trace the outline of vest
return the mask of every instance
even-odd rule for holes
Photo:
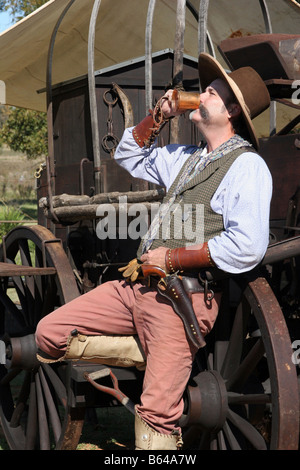
[[[238,148],[224,156],[213,161],[186,184],[176,198],[171,210],[170,217],[166,217],[161,225],[158,233],[151,246],[151,250],[162,246],[173,249],[180,247],[202,243],[220,234],[224,229],[222,214],[218,214],[211,209],[210,202],[215,192],[229,169],[233,163],[245,150],[245,148]],[[183,166],[169,190],[162,203],[167,202],[175,188],[185,165]],[[137,257],[141,256],[142,248],[142,242],[138,248]],[[247,147],[246,152],[250,151],[255,152],[252,148]]]

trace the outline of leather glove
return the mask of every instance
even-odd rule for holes
[[[136,281],[141,271],[141,267],[142,263],[139,259],[136,258],[132,260],[126,266],[119,268],[118,267],[118,271],[123,273],[123,277],[127,280],[131,280],[132,282]]]

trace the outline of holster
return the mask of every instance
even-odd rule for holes
[[[187,335],[191,341],[197,348],[203,348],[206,344],[204,338],[199,326],[198,321],[193,308],[192,301],[192,294],[199,292],[204,293],[204,302],[209,305],[214,297],[214,290],[221,291],[217,281],[224,279],[227,274],[217,270],[218,276],[213,274],[209,275],[209,272],[205,270],[203,277],[199,275],[195,276],[168,274],[161,267],[145,264],[141,264],[141,272],[144,278],[148,280],[148,285],[156,288],[161,295],[170,301],[176,314],[182,319]],[[213,285],[213,291],[210,285]]]
[[[185,289],[182,279],[176,275],[168,275],[160,280],[157,285],[158,292],[164,297],[168,299],[171,303],[175,312],[182,320],[187,334],[192,343],[199,349],[206,345],[204,338],[199,326],[193,307],[191,299]]]

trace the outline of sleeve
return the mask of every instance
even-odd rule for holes
[[[211,201],[211,206],[214,211],[223,215],[224,231],[219,235],[210,240],[208,244],[212,258],[217,266],[224,271],[232,273],[239,273],[251,270],[261,261],[266,251],[269,241],[269,228],[270,206],[272,194],[272,178],[268,168],[264,161],[259,155],[247,152],[239,157],[228,171]]]
[[[174,180],[181,167],[192,151],[193,146],[168,145],[164,147],[157,147],[154,145],[149,148],[144,147],[140,149],[132,135],[133,128],[127,128],[124,132],[123,136],[115,152],[114,158],[118,164],[126,170],[133,176],[164,187],[169,188]]]

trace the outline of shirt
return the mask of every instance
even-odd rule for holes
[[[272,194],[272,178],[269,170],[264,160],[258,154],[251,152],[244,152],[234,162],[220,184],[211,200],[211,209],[223,217],[224,231],[219,235],[209,240],[208,245],[212,259],[218,268],[229,273],[237,274],[251,270],[262,260],[269,242],[269,227],[270,205]],[[168,190],[186,160],[198,148],[193,145],[183,145],[171,144],[163,147],[139,148],[132,135],[132,128],[127,128],[124,133],[115,153],[114,157],[117,163],[125,169],[133,176],[164,187]],[[208,152],[205,147],[202,157]]]

